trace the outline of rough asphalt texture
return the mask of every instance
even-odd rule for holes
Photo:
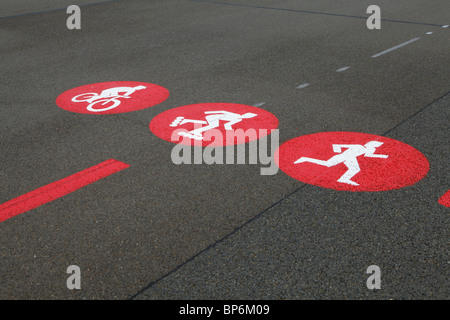
[[[0,223],[0,299],[437,299],[449,299],[448,210],[437,201],[449,188],[448,159],[450,87],[450,27],[450,3],[442,0],[377,1],[382,10],[382,30],[368,30],[366,9],[372,1],[250,1],[130,0],[81,2],[82,30],[67,30],[66,1],[22,1],[22,7],[9,0],[0,3],[0,115],[0,204],[111,158],[127,163],[130,167],[59,199]],[[257,105],[279,117],[280,143],[304,134],[328,131],[349,131],[377,134],[402,141],[420,150],[432,165],[427,177],[412,186],[387,192],[341,192],[300,183],[279,171],[275,176],[260,176],[261,165],[173,165],[170,156],[174,145],[153,135],[147,126],[155,116],[174,107],[203,102],[224,102]],[[63,92],[82,85],[108,81],[142,81],[164,86],[172,94],[165,102],[148,109],[116,115],[89,115],[72,113],[59,108],[54,101]],[[79,265],[82,275],[82,290],[69,290],[66,286],[68,265]],[[366,268],[375,264],[381,268],[382,290],[368,290]],[[374,59],[370,56],[417,37],[421,40]],[[297,89],[302,83],[311,83],[307,88]]]

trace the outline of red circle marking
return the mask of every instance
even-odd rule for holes
[[[272,113],[256,107],[246,105],[230,103],[202,103],[183,106],[171,109],[160,114],[153,119],[149,126],[151,131],[160,138],[170,142],[186,145],[207,146],[222,146],[240,144],[259,139],[269,134],[278,127],[278,120]],[[247,114],[239,121],[234,124],[228,120],[236,117],[236,113],[238,117]],[[231,113],[231,117],[227,116],[221,116],[220,110]],[[193,137],[194,130],[198,130],[196,138]],[[231,129],[226,130],[227,123],[231,125]],[[211,129],[203,131],[202,128],[211,127]],[[216,120],[220,117],[224,118],[220,120]]]
[[[105,82],[86,85],[71,89],[61,94],[56,100],[56,104],[63,109],[73,112],[87,114],[113,114],[129,112],[151,107],[164,101],[169,97],[169,91],[163,87],[155,84],[131,81],[115,81],[113,82]]]
[[[446,207],[450,207],[450,190],[449,190],[439,199],[439,203],[444,206]]]
[[[383,191],[397,189],[414,184],[425,177],[429,169],[429,163],[426,157],[416,149],[400,141],[376,135],[351,132],[324,132],[297,137],[288,141],[280,146],[275,155],[275,160],[281,170],[293,178],[305,183],[336,190],[357,191]],[[374,148],[364,146],[371,141],[382,143]],[[360,145],[354,147],[344,145]],[[365,150],[373,150],[365,153]],[[388,155],[385,159],[382,155]]]

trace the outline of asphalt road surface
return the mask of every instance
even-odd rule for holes
[[[0,1],[0,215],[5,218],[0,223],[0,299],[449,299],[449,257],[448,253],[449,211],[441,199],[449,188],[450,27],[450,2],[443,0],[414,0],[376,1],[381,9],[381,29],[368,30],[366,9],[373,1],[357,0],[278,1],[268,0],[197,0],[39,1]],[[220,102],[256,106],[277,116],[280,144],[300,136],[324,132],[359,132],[395,139],[416,149],[429,160],[429,172],[413,184],[386,191],[341,191],[302,182],[279,170],[275,175],[260,175],[261,164],[174,164],[170,156],[176,144],[161,139],[149,129],[149,122],[163,112],[183,105]],[[112,114],[71,112],[58,106],[56,100],[62,93],[84,85],[116,81],[132,81],[156,84],[167,89],[171,96],[154,106],[130,112]],[[127,165],[112,173],[88,175],[92,181],[72,176],[111,159]],[[68,30],[66,7],[77,3],[81,10],[81,29]],[[367,270],[373,264],[380,268],[381,289],[367,289]],[[80,267],[81,289],[69,289],[67,268],[73,265]],[[76,188],[53,184],[69,176],[82,185]],[[382,174],[402,174],[400,167]],[[5,217],[10,208],[19,213]],[[24,209],[22,203],[35,205]]]

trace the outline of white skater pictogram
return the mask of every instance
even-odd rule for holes
[[[249,113],[241,114],[225,111],[205,111],[205,120],[186,119],[183,117],[178,117],[171,123],[170,127],[175,127],[180,126],[187,123],[200,124],[207,124],[207,126],[202,127],[186,132],[179,132],[178,135],[184,136],[192,139],[199,140],[203,140],[203,132],[220,127],[220,121],[224,121],[227,122],[223,124],[225,130],[233,130],[232,126],[240,122],[245,119],[253,118],[258,115],[254,113]]]
[[[354,144],[332,144],[333,152],[340,154],[334,156],[328,160],[322,160],[306,157],[302,157],[295,161],[294,164],[304,163],[307,162],[328,167],[332,167],[342,163],[348,167],[348,171],[339,178],[337,182],[358,186],[359,184],[351,180],[355,175],[361,171],[357,158],[358,157],[364,155],[364,157],[375,158],[381,158],[386,159],[389,155],[375,154],[376,148],[380,147],[383,143],[378,141],[370,141],[364,145]],[[346,150],[342,152],[342,149],[348,149]]]
[[[144,89],[147,87],[141,85],[134,87],[115,87],[103,90],[100,94],[94,93],[84,93],[76,96],[72,98],[72,102],[88,102],[87,110],[94,112],[100,112],[110,110],[119,106],[121,102],[119,99],[120,98],[128,99],[135,91]],[[99,105],[106,106],[102,108],[95,108],[93,107]]]

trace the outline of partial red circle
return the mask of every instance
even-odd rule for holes
[[[151,131],[160,138],[170,142],[186,145],[205,146],[223,146],[239,144],[259,139],[269,134],[278,127],[278,119],[271,113],[258,107],[232,103],[202,103],[178,107],[165,111],[154,118],[149,125]],[[197,130],[204,130],[207,126],[212,128],[201,132],[202,140],[187,136]],[[233,124],[228,120],[237,117],[232,114],[243,115],[250,115],[243,117],[241,121]],[[220,121],[214,120],[217,115],[222,115],[221,111],[231,113],[231,117],[225,115]],[[226,127],[227,123],[231,125],[231,129],[227,130]],[[182,136],[177,133],[187,134]],[[209,123],[206,117],[209,117]],[[189,121],[184,123],[181,121]]]
[[[59,107],[68,111],[85,114],[113,114],[130,112],[151,107],[164,101],[169,97],[169,91],[164,87],[154,84],[142,82],[130,81],[114,81],[112,82],[104,82],[85,85],[68,90],[57,97],[56,103]]]
[[[383,191],[397,189],[414,184],[426,176],[429,170],[429,163],[427,159],[421,152],[409,145],[393,139],[371,134],[351,132],[324,132],[297,137],[282,144],[275,154],[275,161],[281,170],[293,178],[305,183],[331,189],[347,191]],[[371,141],[382,143],[370,152],[364,153],[370,147],[363,147]],[[381,155],[389,156],[383,159]]]

